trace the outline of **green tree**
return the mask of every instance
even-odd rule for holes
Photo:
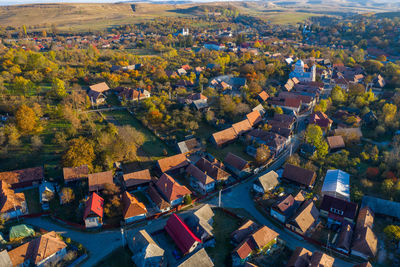
[[[55,78],[52,83],[52,91],[53,95],[59,98],[63,98],[63,97],[67,96],[67,94],[65,86],[65,82],[58,78]]]
[[[306,142],[310,144],[315,146],[317,150],[318,157],[322,158],[323,157],[328,154],[328,145],[323,136],[323,132],[321,128],[317,125],[310,124],[307,128],[305,134]]]
[[[332,90],[331,95],[331,97],[332,101],[337,102],[344,102],[346,100],[346,96],[344,92],[341,87],[340,87],[336,85]]]
[[[398,242],[399,240],[400,242],[400,226],[396,225],[389,225],[384,228],[384,232],[389,240],[392,241],[394,240]]]
[[[63,161],[65,166],[72,167],[77,167],[83,165],[88,165],[90,169],[93,169],[93,162],[95,158],[94,148],[92,144],[86,139],[82,137],[78,137],[70,141],[69,146],[67,150],[63,156]]]

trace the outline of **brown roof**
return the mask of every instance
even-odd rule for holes
[[[324,113],[320,111],[319,111],[310,115],[309,118],[310,124],[315,124],[321,127],[329,127],[332,123],[333,121]]]
[[[220,180],[225,180],[231,175],[222,169],[223,168],[218,167],[222,165],[222,163],[212,163],[206,159],[204,158],[200,158],[196,163],[195,165],[202,171],[211,177],[215,180],[219,181]]]
[[[44,171],[43,167],[33,167],[35,168],[30,168],[18,170],[2,172],[0,174],[0,180],[6,181],[6,182],[12,186],[16,184],[29,182],[38,181],[42,180],[44,177]]]
[[[16,266],[21,264],[28,260],[35,265],[39,263],[43,260],[51,256],[55,253],[67,247],[66,243],[61,240],[54,231],[52,231],[30,241],[8,252],[13,265]]]
[[[214,133],[212,136],[216,144],[219,146],[223,145],[236,139],[237,137],[237,135],[233,127],[230,127],[230,128]]]
[[[285,216],[290,216],[300,205],[305,199],[303,194],[301,190],[294,198],[291,194],[285,196],[274,205],[273,208],[281,213],[287,215]]]
[[[215,182],[215,180],[208,175],[206,174],[193,164],[190,164],[186,170],[187,173],[195,178],[205,185]]]
[[[290,258],[286,266],[287,267],[307,267],[309,266],[312,254],[312,252],[306,249],[301,247],[297,247]]]
[[[367,227],[373,228],[374,218],[374,214],[369,207],[364,207],[360,209],[357,220],[357,227],[356,225],[357,230],[360,229]]]
[[[255,110],[250,113],[246,115],[246,117],[250,123],[251,126],[253,126],[258,123],[262,121],[262,117],[259,111],[257,110]]]
[[[231,234],[232,237],[235,242],[239,243],[241,242],[259,227],[259,225],[251,220],[248,220],[241,226]]]
[[[316,173],[313,171],[308,170],[301,167],[290,164],[286,164],[284,168],[284,173],[283,171],[282,177],[288,180],[293,181],[300,184],[308,186],[312,186],[314,184],[316,177]]]
[[[130,192],[125,191],[122,196],[123,209],[123,213],[124,219],[126,219],[147,213],[147,210],[144,204],[140,202],[133,196],[129,193]]]
[[[345,146],[345,144],[342,136],[329,136],[328,138],[327,136],[327,141],[331,149],[335,149],[344,148]]]
[[[317,208],[315,206],[312,200],[306,200],[302,205],[297,212],[297,213],[292,220],[301,230],[304,233],[315,223],[319,216],[319,212]]]
[[[289,107],[296,108],[300,108],[300,107],[302,103],[303,102],[299,99],[295,98],[285,98],[284,101],[284,106]]]
[[[23,205],[25,201],[25,197],[24,193],[15,193],[14,190],[10,189],[10,185],[5,182],[0,180],[0,213],[6,213],[12,211],[16,209],[22,209]]]
[[[123,178],[125,182],[125,186],[128,187],[134,186],[150,182],[151,180],[151,178],[150,171],[147,169],[143,170],[130,173],[125,174],[124,173]]]
[[[190,195],[191,191],[185,186],[183,186],[176,182],[172,177],[165,173],[164,172],[158,181],[157,181],[156,185],[158,189],[163,195],[166,199],[167,201],[172,202],[172,201],[183,197],[186,195]]]
[[[352,250],[360,252],[369,257],[375,257],[377,250],[378,240],[376,236],[370,227],[365,227],[360,230],[356,228],[356,232],[352,247]]]
[[[247,119],[242,121],[241,121],[232,125],[232,127],[238,136],[239,135],[244,134],[252,129],[252,127]]]
[[[334,263],[335,259],[332,257],[324,253],[319,251],[315,251],[312,256],[311,259],[311,263],[310,267],[332,267]]]
[[[67,167],[63,168],[63,171],[64,181],[67,182],[83,179],[88,178],[89,171],[88,166],[88,165],[81,165],[83,166],[73,167]]]
[[[236,169],[241,171],[249,167],[249,165],[247,161],[236,155],[230,152],[229,152],[225,158],[224,161],[225,164],[228,164]]]
[[[343,223],[339,233],[338,240],[336,246],[336,247],[349,251],[351,246],[351,243],[353,232],[352,226],[348,223]]]
[[[97,92],[102,93],[106,91],[110,90],[110,89],[106,83],[105,82],[101,82],[103,83],[99,83],[94,85],[89,86],[90,90]]]
[[[173,156],[172,156],[161,159],[157,161],[159,167],[162,172],[165,172],[170,171],[184,167],[188,165],[189,164],[185,155],[186,154],[178,154]]]
[[[153,185],[150,185],[147,191],[152,201],[157,205],[160,210],[163,210],[170,207],[170,204],[161,196]]]
[[[252,238],[258,249],[261,249],[267,245],[280,235],[279,234],[266,226],[263,226],[251,235]]]
[[[269,97],[269,95],[264,91],[262,91],[262,92],[258,94],[258,96],[262,101],[266,101]]]
[[[113,184],[113,172],[111,171],[104,171],[106,172],[102,172],[90,174],[89,173],[88,178],[89,192],[100,190],[103,190],[105,184]]]
[[[372,267],[372,266],[369,262],[366,262],[352,266],[355,267]]]
[[[250,238],[248,238],[241,243],[235,248],[234,252],[236,252],[238,256],[242,259],[246,259],[251,253],[252,251],[256,249],[255,245],[252,239]]]

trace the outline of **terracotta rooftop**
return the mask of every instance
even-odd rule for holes
[[[237,135],[233,127],[231,127],[229,128],[212,134],[213,139],[214,137],[215,143],[219,146],[221,146],[236,139],[237,137]]]
[[[150,185],[147,190],[147,192],[149,195],[151,199],[157,206],[160,210],[164,210],[168,208],[170,208],[171,205],[164,199],[153,185]]]
[[[113,184],[113,172],[111,171],[104,171],[106,172],[102,172],[90,174],[89,173],[88,178],[89,192],[100,190],[103,190],[106,183],[107,184]]]
[[[236,169],[241,171],[249,167],[249,165],[247,161],[236,155],[230,152],[229,152],[225,158],[224,161],[225,164],[228,164]]]
[[[330,136],[326,138],[330,149],[337,149],[344,148],[345,146],[344,140],[342,136]]]
[[[163,173],[184,167],[188,165],[188,162],[186,157],[185,154],[179,154],[172,156],[161,159],[157,161],[158,165],[160,169]]]
[[[155,183],[158,189],[163,195],[166,199],[167,201],[172,202],[172,201],[183,197],[186,195],[190,195],[191,191],[185,186],[183,186],[176,182],[172,177],[165,173],[163,173],[159,180]]]
[[[130,187],[139,185],[150,182],[151,180],[151,178],[150,171],[147,169],[143,170],[130,173],[124,174],[123,177],[125,184],[126,187]]]
[[[63,169],[63,173],[64,181],[67,182],[83,179],[88,178],[89,171],[88,166],[89,165],[81,165],[83,166],[73,167],[64,167]]]
[[[123,215],[124,219],[126,219],[147,213],[147,210],[144,204],[140,202],[133,196],[129,193],[130,192],[125,191],[122,196],[123,211]]]
[[[10,189],[11,186],[4,181],[0,181],[0,213],[5,213],[13,211],[16,209],[21,209],[23,206],[24,201],[25,203],[25,197],[24,193],[15,193],[14,190]]]
[[[96,84],[95,85],[89,86],[90,90],[97,92],[102,93],[106,91],[110,90],[110,89],[106,83],[104,82]]]
[[[257,110],[255,110],[250,113],[246,115],[246,117],[248,120],[251,126],[253,126],[258,123],[262,121],[262,117],[259,111]]]
[[[232,125],[232,127],[236,133],[237,135],[241,135],[251,130],[252,128],[252,127],[247,119],[242,121],[241,121]]]
[[[18,185],[20,183],[27,183],[37,181],[41,181],[44,177],[44,171],[43,167],[33,167],[35,168],[30,168],[18,170],[2,172],[0,174],[0,180],[2,180],[6,182],[12,186],[14,189],[14,185]]]

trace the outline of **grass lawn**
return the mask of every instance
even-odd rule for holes
[[[230,266],[231,264],[230,254],[234,248],[230,241],[230,234],[234,231],[239,227],[240,223],[238,219],[232,217],[224,212],[220,209],[214,209],[214,213],[215,213],[213,226],[215,235],[216,242],[215,247],[210,247],[206,248],[207,253],[213,261],[216,267],[225,266]]]
[[[161,140],[151,132],[151,131],[141,124],[141,122],[132,116],[128,111],[124,110],[118,110],[116,111],[104,112],[104,116],[111,116],[117,120],[121,125],[129,125],[135,128],[144,135],[145,141],[143,145],[139,148],[138,155],[140,156],[149,157],[153,160],[157,160],[164,157],[164,150],[168,151],[168,155],[172,155],[174,154],[170,148]]]
[[[207,143],[207,147],[206,149],[208,153],[209,153],[218,159],[222,161],[223,161],[227,154],[230,152],[248,161],[253,161],[253,158],[247,154],[246,155],[245,148],[246,148],[244,144],[243,144],[238,141],[237,141],[233,143],[223,147],[224,148],[219,148],[215,147],[212,143],[208,142]]]
[[[105,258],[99,263],[96,265],[99,267],[113,267],[130,266],[128,267],[136,266],[131,259],[132,255],[132,254],[128,247],[125,248],[121,247],[114,251]]]
[[[26,199],[28,211],[31,214],[40,213],[41,211],[41,205],[39,199],[39,189],[37,188],[31,188],[33,189],[25,190],[24,193]]]

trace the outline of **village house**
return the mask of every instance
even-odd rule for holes
[[[301,99],[285,97],[287,98],[277,97],[270,97],[267,101],[269,105],[270,105],[275,108],[278,107],[283,109],[281,110],[291,113],[295,115],[298,115],[300,111],[302,105],[302,101],[300,100]]]
[[[287,220],[290,219],[300,206],[305,200],[304,194],[301,190],[294,196],[291,194],[282,197],[277,200],[275,204],[274,203],[272,207],[271,206],[270,215],[282,223],[286,223]]]
[[[188,165],[189,163],[185,155],[186,154],[179,154],[164,158],[163,158],[157,161],[157,166],[161,172],[162,173],[167,173],[171,174],[178,173],[183,173]]]
[[[389,219],[395,220],[400,220],[400,202],[396,202],[379,198],[374,197],[365,195],[362,200],[362,207],[368,207],[375,214],[382,216]]]
[[[256,126],[263,121],[261,113],[258,110],[254,110],[246,115],[246,117],[252,127],[254,127]]]
[[[202,243],[200,239],[193,234],[193,233],[180,217],[174,213],[169,218],[164,228],[168,234],[174,241],[176,245],[184,255],[190,253],[196,249]]]
[[[316,179],[316,173],[313,171],[308,170],[301,167],[290,164],[285,164],[284,170],[282,176],[282,178],[287,180],[288,181],[296,183],[302,185],[302,186],[312,188],[314,183]]]
[[[320,111],[316,112],[315,112],[309,115],[309,124],[314,124],[320,127],[326,132],[331,128],[333,121],[324,113]]]
[[[238,123],[232,124],[232,128],[233,128],[237,136],[240,136],[252,130],[252,127],[249,121],[249,120],[246,119],[239,122]]]
[[[133,235],[132,242],[128,242],[128,245],[133,254],[132,259],[137,267],[154,267],[163,266],[164,262],[164,256],[165,252],[151,237],[146,230],[141,230]]]
[[[90,86],[89,85],[89,90],[88,95],[92,105],[99,105],[104,103],[106,99],[106,95],[107,93],[110,89],[106,83],[104,82],[103,82]]]
[[[196,266],[203,267],[213,267],[214,265],[212,261],[204,248],[201,248],[201,249],[197,251],[191,255],[180,264],[176,267],[192,267]]]
[[[42,167],[33,167],[35,168],[30,168],[18,170],[2,172],[0,174],[0,180],[4,181],[11,186],[12,189],[17,189],[21,190],[26,189],[30,187],[34,187],[39,185],[44,179],[44,168]]]
[[[264,194],[269,191],[273,190],[279,183],[278,177],[280,176],[274,171],[271,171],[259,177],[258,178],[254,183],[253,186],[253,190],[259,193]]]
[[[233,127],[231,127],[224,130],[214,133],[211,137],[211,141],[213,144],[219,148],[227,144],[232,142],[238,137]]]
[[[122,100],[129,101],[139,101],[150,97],[151,96],[150,92],[144,89],[138,88],[133,89],[131,88],[124,88],[124,90],[118,94],[118,97],[121,102]]]
[[[343,252],[347,254],[349,253],[351,248],[351,244],[353,233],[353,224],[352,224],[348,222],[344,222],[341,227],[339,233],[336,243],[336,249]]]
[[[216,181],[208,175],[200,170],[199,168],[192,164],[191,164],[187,167],[186,171],[193,186],[195,188],[199,191],[204,194],[213,191],[215,188]]]
[[[88,175],[88,180],[89,192],[94,192],[94,191],[98,192],[104,190],[106,184],[113,184],[113,172],[111,171],[104,171],[106,172],[93,173]]]
[[[252,233],[257,229],[261,228],[259,227],[261,226],[251,220],[247,220],[247,221],[231,234],[232,242],[237,245],[238,244],[240,243]]]
[[[262,226],[262,227],[258,229],[251,234],[240,243],[235,249],[232,254],[232,262],[233,266],[237,266],[243,264],[247,260],[249,256],[267,251],[274,245],[276,244],[279,234],[274,231],[266,226]]]
[[[321,216],[327,218],[328,222],[328,226],[335,224],[341,225],[345,221],[352,223],[356,216],[358,205],[355,203],[345,200],[328,195],[324,195],[320,207],[320,212]]]
[[[180,185],[179,183],[174,180],[171,176],[165,173],[162,174],[162,175],[156,183],[156,187],[158,191],[165,200],[172,206],[176,206],[182,204],[185,196],[187,195],[191,195],[191,191],[185,186]]]
[[[287,267],[305,267],[309,266],[314,267],[320,266],[327,267],[333,267],[335,259],[332,257],[324,253],[319,251],[315,251],[314,253],[306,249],[301,247],[297,247],[293,253],[286,266]]]
[[[74,167],[64,167],[63,170],[64,183],[69,183],[86,179],[88,179],[89,169],[87,165],[80,165],[82,166]]]
[[[61,238],[55,233],[57,232],[52,231],[34,239],[33,240],[15,248],[8,252],[10,258],[13,266],[27,266],[32,264],[39,267],[47,266],[60,260],[66,255],[67,251],[67,244],[61,240]]]
[[[311,95],[307,93],[299,92],[292,90],[294,91],[288,92],[280,92],[278,96],[280,98],[289,99],[293,99],[300,100],[301,102],[301,107],[308,109],[312,108],[316,103],[316,98]]]
[[[342,136],[338,135],[339,136],[331,136],[327,137],[327,144],[328,142],[330,152],[335,152],[341,149],[345,148],[345,144],[344,140]]]
[[[347,173],[343,171],[335,169],[332,169],[327,171],[321,191],[322,196],[327,195],[328,195],[348,201],[350,200],[350,175]]]
[[[272,126],[276,125],[277,126],[284,128],[291,129],[293,129],[296,119],[294,116],[285,114],[281,114],[275,113],[273,118],[268,120],[268,124]]]
[[[202,242],[205,246],[212,245],[215,243],[213,231],[213,221],[214,213],[211,208],[210,205],[206,204],[199,209],[195,211],[190,213],[185,219],[186,223],[191,230]]]
[[[268,93],[264,91],[260,92],[257,96],[258,100],[262,103],[266,101],[269,97]]]
[[[212,162],[207,159],[203,157],[202,156],[195,164],[196,168],[197,166],[201,171],[205,173],[216,181],[224,182],[224,181],[228,180],[231,175],[224,170],[223,167],[224,167],[222,163],[215,159]]]
[[[151,184],[150,185],[147,190],[147,192],[149,196],[152,201],[156,206],[159,212],[166,212],[170,210],[171,209],[171,205],[163,198],[157,190],[155,186],[156,185]]]
[[[234,154],[229,152],[225,158],[224,163],[227,169],[233,172],[234,174],[240,178],[242,178],[250,174],[251,170],[249,163],[245,160],[238,156]]]
[[[277,155],[281,153],[284,149],[285,148],[287,143],[287,139],[284,137],[278,134],[260,129],[255,129],[250,132],[247,135],[246,139],[251,143],[256,142],[254,143],[266,145],[270,150],[272,155]],[[248,146],[247,150],[247,154],[254,156],[256,155],[256,151],[252,151]]]
[[[307,200],[303,202],[303,203],[296,212],[294,216],[286,223],[286,227],[291,230],[301,235],[305,235],[309,230],[314,228],[318,222],[319,212],[314,203],[312,200]]]
[[[148,186],[152,180],[151,175],[149,169],[144,169],[146,170],[142,170],[130,173],[127,173],[123,175],[123,183],[127,191],[128,190],[141,189]]]
[[[139,220],[144,219],[146,218],[147,210],[144,204],[140,202],[133,196],[128,192],[126,190],[122,195],[123,217],[125,221],[126,224]]]
[[[373,258],[377,255],[378,247],[378,239],[372,229],[374,220],[374,215],[371,210],[367,207],[363,207],[359,212],[357,220],[355,232],[352,246],[351,250],[351,254],[365,259]]]
[[[25,197],[24,193],[16,193],[11,187],[11,186],[4,181],[0,180],[0,216],[5,220],[9,220],[23,215],[28,213]]]
[[[193,138],[177,143],[178,152],[182,154],[194,153],[202,150],[202,146],[199,141],[195,138]]]
[[[103,209],[104,199],[102,198],[97,194],[93,192],[86,202],[85,207],[85,209],[83,219],[85,223],[85,227],[88,228],[94,228],[101,227],[103,223]]]

